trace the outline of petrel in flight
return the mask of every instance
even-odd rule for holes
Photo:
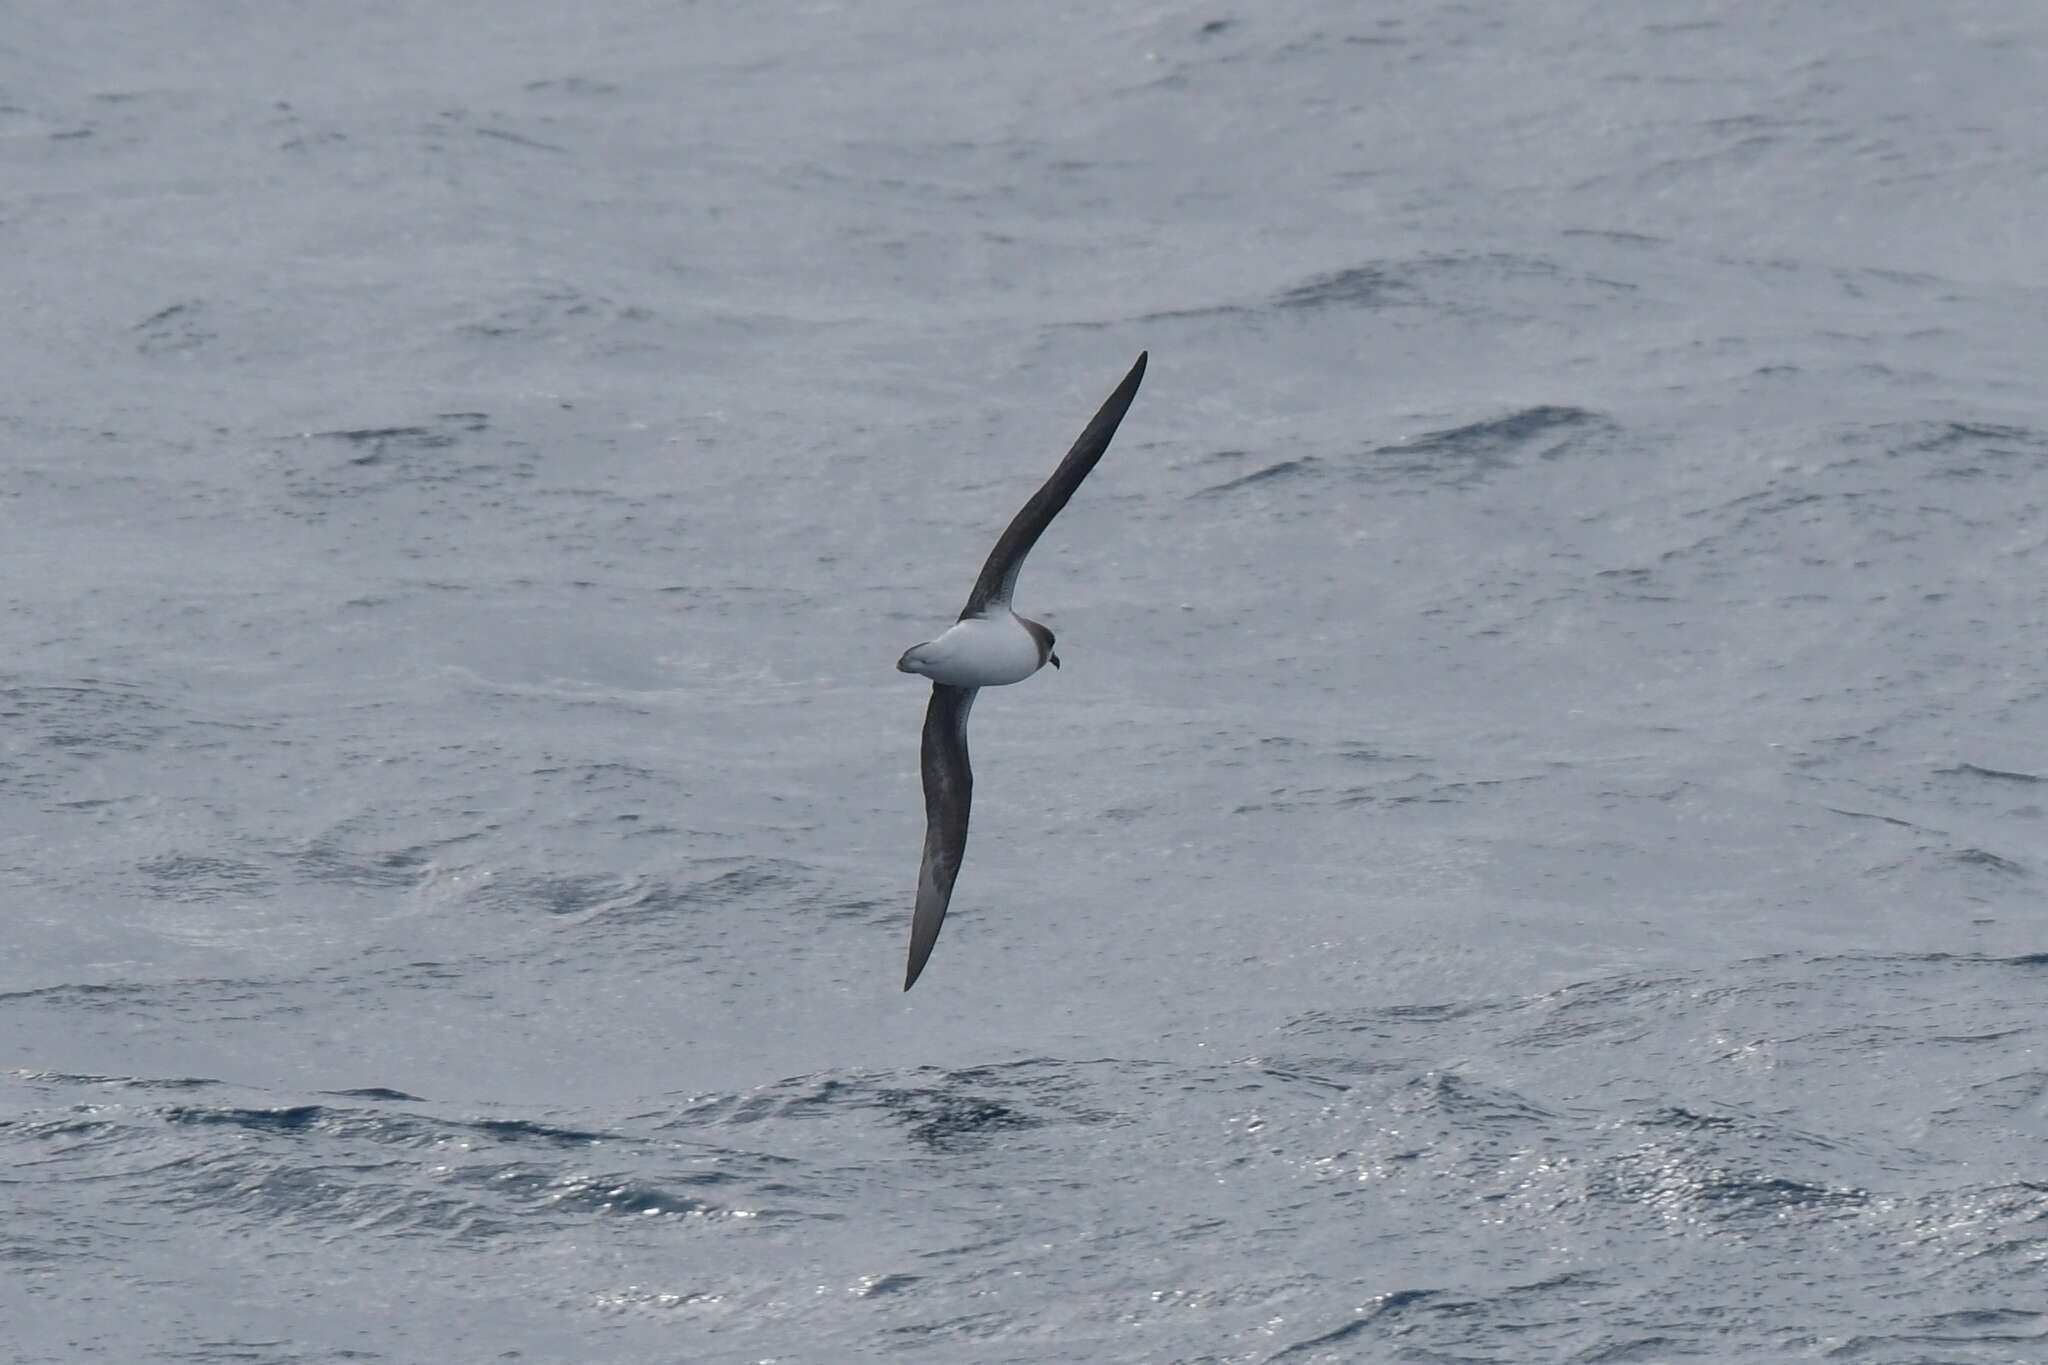
[[[1024,558],[1105,452],[1143,378],[1148,357],[1142,352],[1131,370],[1094,416],[1058,467],[1011,521],[984,564],[957,623],[934,639],[908,649],[897,663],[899,670],[932,678],[933,689],[923,729],[921,762],[927,826],[911,933],[905,991],[915,983],[933,950],[963,856],[969,821],[972,781],[966,738],[968,714],[980,687],[1017,683],[1049,663],[1060,666],[1050,629],[1011,610],[1013,589]]]

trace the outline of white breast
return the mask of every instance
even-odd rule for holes
[[[935,639],[913,647],[900,658],[898,668],[952,686],[977,687],[1013,684],[1033,674],[1044,664],[1037,641],[1012,612],[1005,610],[993,615],[962,620]]]

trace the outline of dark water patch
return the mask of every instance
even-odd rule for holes
[[[798,1076],[740,1095],[693,1098],[672,1123],[678,1126],[696,1126],[704,1124],[745,1124],[781,1120],[818,1120],[833,1115],[844,1108],[859,1108],[871,1102],[871,1091],[862,1081],[831,1076]]]
[[[559,917],[588,915],[632,900],[634,893],[630,882],[608,875],[542,876],[502,876],[493,877],[468,894],[467,899],[478,906],[514,914],[537,913]]]
[[[1436,1112],[1454,1124],[1498,1130],[1501,1125],[1548,1124],[1560,1115],[1506,1088],[1481,1082],[1452,1071],[1436,1071],[1416,1078],[1392,1098],[1395,1105],[1407,1113],[1419,1110]]]
[[[637,792],[648,784],[665,780],[665,775],[640,765],[618,762],[587,762],[575,764],[545,766],[533,769],[533,776],[545,778],[561,778],[576,787],[594,794],[608,795]]]
[[[618,95],[620,87],[613,83],[581,76],[570,76],[563,78],[549,78],[530,81],[524,87],[527,91],[537,93],[545,92],[580,97],[604,97]]]
[[[34,1160],[23,1158],[24,1167],[54,1155],[61,1157],[96,1148],[111,1137],[124,1131],[122,1125],[113,1119],[65,1118],[50,1120],[22,1119],[0,1120],[0,1136],[11,1142],[33,1142],[49,1149],[38,1152]]]
[[[554,1148],[588,1148],[620,1139],[616,1134],[521,1119],[452,1119],[407,1112],[304,1104],[271,1108],[178,1106],[163,1111],[164,1121],[175,1125],[232,1128],[268,1136],[315,1136],[411,1148],[431,1147],[453,1142],[509,1147],[533,1145]],[[381,1102],[407,1099],[401,1092],[372,1089],[367,1096]]]
[[[724,1214],[730,1210],[695,1197],[677,1194],[649,1182],[625,1175],[567,1172],[525,1163],[466,1165],[447,1174],[449,1185],[488,1194],[492,1201],[574,1214],[639,1217]]]
[[[1257,310],[1238,304],[1217,304],[1210,306],[1157,310],[1138,315],[1133,321],[1146,324],[1224,318],[1248,318]],[[1082,323],[1071,323],[1067,325],[1086,330],[1099,330],[1098,324]]]
[[[895,923],[902,910],[901,904],[894,898],[847,898],[819,904],[819,908],[831,918],[852,920],[865,924]],[[1105,818],[1117,819],[1115,812],[1104,812]],[[1129,818],[1138,818],[1135,812]]]
[[[301,1105],[275,1109],[210,1109],[179,1107],[165,1111],[165,1121],[180,1124],[200,1124],[234,1126],[261,1132],[301,1132],[311,1130],[327,1111],[316,1105]]]
[[[2011,877],[2024,877],[2029,875],[2027,868],[2015,861],[1979,848],[1966,848],[1941,855],[1945,860],[1965,868],[1988,871]]]
[[[819,900],[814,878],[800,865],[777,859],[742,860],[740,865],[697,880],[679,883],[657,878],[623,878],[604,874],[522,876],[507,874],[491,879],[470,893],[471,901],[496,909],[577,918],[598,923],[608,932],[641,920],[655,923],[681,916],[768,902],[784,907],[849,909],[844,903],[827,904]]]
[[[1200,490],[1189,496],[1198,498],[1214,496],[1255,486],[1290,485],[1297,483],[1307,476],[1320,472],[1323,467],[1322,462],[1312,456],[1279,462],[1238,478]]]
[[[121,1203],[163,1205],[185,1214],[226,1214],[268,1221],[325,1224],[346,1222],[387,1209],[400,1195],[390,1182],[403,1168],[388,1159],[360,1160],[338,1153],[316,1155],[306,1160],[287,1159],[258,1152],[210,1148],[155,1165],[146,1182],[126,1185],[116,1199]]]
[[[1800,1129],[1780,1118],[1730,1105],[1719,1106],[1715,1111],[1670,1104],[1652,1110],[1626,1125],[1667,1143],[1660,1149],[1703,1162],[1741,1157],[1754,1161],[1814,1161],[1846,1150],[1844,1143],[1830,1136]]]
[[[1830,1359],[1872,1359],[1930,1365],[1981,1361],[1998,1365],[2031,1365],[2048,1357],[2041,1349],[2048,1344],[2048,1330],[2017,1330],[2032,1326],[2039,1315],[2028,1313],[2015,1320],[1972,1323],[1978,1313],[1968,1312],[1927,1318],[1903,1331],[1887,1335],[1859,1334],[1828,1353]],[[1973,1351],[1961,1356],[1953,1352],[1972,1347],[1992,1347],[1995,1353],[1988,1355]],[[1983,1310],[1994,1315],[2007,1310]],[[1929,1354],[1930,1347],[1941,1353]]]
[[[523,1120],[476,1120],[464,1125],[473,1131],[509,1143],[537,1142],[554,1146],[588,1146],[607,1141],[611,1135],[590,1131],[564,1128]]]
[[[1418,753],[1403,751],[1389,751],[1367,743],[1352,741],[1333,751],[1335,757],[1346,761],[1371,764],[1378,763],[1415,763],[1424,761],[1424,756]]]
[[[2016,1027],[1980,1033],[1960,1034],[1933,1034],[1925,1040],[1933,1044],[1972,1044],[1998,1042],[2028,1034],[2033,1029]]]
[[[1351,1083],[1336,1080],[1313,1071],[1292,1067],[1265,1066],[1260,1068],[1260,1074],[1285,1083],[1320,1088],[1335,1092],[1342,1093],[1353,1088]],[[1340,1060],[1340,1066],[1344,1069],[1354,1069],[1356,1064]]]
[[[1597,1204],[1641,1205],[1663,1216],[1699,1219],[1714,1223],[1843,1217],[1869,1205],[1873,1196],[1868,1190],[1737,1167],[1725,1159],[1720,1143],[1695,1146],[1654,1144],[1599,1159],[1587,1181],[1586,1196]]]
[[[1972,971],[1987,967],[2013,967],[2028,968],[2048,965],[2048,953],[2003,956],[1974,953],[1936,952],[1913,953],[1848,953],[1825,955],[1810,959],[1813,965],[1837,971],[1866,975],[1893,976],[1916,973],[1923,968]]]
[[[1409,441],[1377,448],[1365,456],[1360,470],[1375,479],[1416,479],[1447,487],[1466,487],[1529,459],[1557,460],[1598,438],[1613,436],[1619,429],[1608,417],[1572,406],[1544,405],[1451,429],[1426,433]]]
[[[922,1090],[884,1090],[877,1093],[876,1101],[899,1121],[913,1140],[933,1151],[959,1151],[1003,1135],[1041,1126],[1041,1119],[1001,1100],[961,1091],[926,1089]]]
[[[679,887],[650,881],[631,904],[635,911],[658,914],[728,907],[768,899],[787,901],[812,879],[802,865],[778,859],[755,859]]]
[[[514,145],[557,154],[566,154],[568,149],[558,145],[544,142],[506,130],[488,127],[478,127],[472,130],[477,136],[491,138],[507,142]]]
[[[2011,857],[1978,847],[1929,847],[1922,845],[1871,865],[1866,871],[1873,878],[1910,883],[1909,878],[1932,888],[1954,888],[1967,902],[1992,902],[2013,894],[2020,883],[2032,880],[2032,870]],[[1947,839],[1946,831],[1924,831],[1934,839]]]
[[[18,1072],[22,1080],[32,1082],[45,1082],[61,1085],[98,1085],[145,1090],[194,1090],[223,1085],[220,1081],[209,1078],[143,1078],[50,1072]]]
[[[421,960],[382,966],[366,970],[324,971],[320,975],[341,981],[343,990],[352,993],[366,988],[366,983],[372,981],[402,989],[438,991],[453,983],[462,982],[469,974],[470,969],[434,960]]]
[[[361,452],[349,459],[349,464],[360,467],[375,466],[405,457],[408,453],[440,451],[456,446],[463,435],[488,430],[489,415],[477,412],[438,414],[430,424],[355,428],[311,433],[311,439],[340,441],[359,448]]]
[[[1489,1002],[1444,1002],[1370,1007],[1355,1011],[1332,1012],[1320,1011],[1301,1016],[1283,1025],[1283,1032],[1291,1034],[1357,1033],[1388,1040],[1415,1036],[1419,1032],[1426,1034],[1436,1026],[1497,1011],[1505,1007]]]
[[[1656,1111],[1642,1120],[1643,1125],[1651,1127],[1670,1127],[1689,1132],[1729,1132],[1739,1127],[1739,1121],[1731,1115],[1713,1115],[1696,1113],[1681,1106],[1672,1106]]]
[[[1293,310],[1333,308],[1358,308],[1371,309],[1420,304],[1424,296],[1400,267],[1382,264],[1355,267],[1315,277],[1276,296],[1273,301],[1274,308]]]
[[[112,753],[138,753],[156,746],[175,724],[169,708],[136,685],[94,678],[83,678],[70,683],[52,684],[13,683],[0,687],[0,720],[16,743],[58,751],[66,757],[92,759]]]
[[[2040,775],[1988,768],[1964,762],[1952,767],[1934,770],[1940,775],[1964,775],[2006,781],[2033,784],[2047,780]]]
[[[791,1162],[748,1153],[646,1140],[611,1148],[636,1163],[631,1170],[593,1170],[544,1155],[519,1155],[519,1148],[554,1153],[595,1151],[615,1135],[529,1120],[444,1120],[417,1114],[396,1115],[315,1105],[268,1108],[173,1108],[159,1114],[170,1129],[190,1135],[171,1152],[143,1126],[111,1124],[93,1139],[100,1157],[129,1165],[135,1155],[154,1156],[143,1181],[117,1174],[117,1201],[162,1204],[179,1210],[329,1228],[339,1234],[450,1235],[466,1239],[558,1231],[561,1218],[704,1216],[767,1219],[785,1216],[761,1203],[786,1198],[800,1206],[821,1204],[823,1195],[787,1178]]]
[[[56,1268],[68,1262],[89,1262],[96,1259],[85,1247],[60,1245],[14,1232],[0,1231],[0,1266],[27,1273]]]
[[[380,446],[395,441],[430,448],[451,444],[453,439],[424,426],[406,426],[402,427],[381,427],[326,431],[311,434],[317,439],[337,439],[360,445]]]
[[[650,310],[634,304],[620,304],[611,299],[561,283],[522,285],[509,291],[511,296],[487,318],[459,325],[453,330],[458,337],[500,343],[516,340],[545,341],[569,335],[587,337],[619,334],[621,323],[636,327],[656,317]]]
[[[190,300],[168,305],[135,324],[133,329],[139,336],[136,346],[138,353],[148,356],[162,355],[195,349],[214,340],[217,334],[204,320],[209,310],[204,300]]]
[[[322,446],[282,447],[280,452],[295,465],[285,470],[287,484],[295,503],[287,515],[317,521],[327,517],[330,503],[386,493],[399,488],[458,489],[493,488],[532,477],[535,468],[529,459],[495,451],[481,455],[463,453],[490,426],[486,413],[448,413],[420,423],[332,430],[306,434],[305,440]],[[339,462],[319,457],[317,451],[330,447],[337,442],[344,448]]]
[[[1635,290],[1637,286],[1617,280],[1572,275],[1544,258],[1506,253],[1450,253],[1396,261],[1374,261],[1338,271],[1317,275],[1272,297],[1271,308],[1284,311],[1377,310],[1434,305],[1451,313],[1476,311],[1474,300],[1502,287],[1525,288],[1532,283],[1542,286],[1547,306],[1554,306],[1560,293],[1567,297],[1591,291],[1602,296]]]
[[[1924,476],[1947,483],[1955,490],[1940,497],[1965,500],[1971,496],[1961,487],[1972,482],[2024,485],[2035,479],[2048,459],[2048,434],[2022,427],[1962,421],[1887,424],[1846,434],[1844,442],[1857,446],[1875,444],[1888,458],[1918,469]],[[2002,509],[1981,509],[1965,525],[1990,526],[2002,517]],[[1921,515],[1939,509],[1922,508]]]
[[[928,1150],[965,1150],[1005,1134],[1058,1125],[1108,1123],[1117,1116],[1081,1102],[1081,1067],[1122,1067],[1117,1063],[1070,1064],[1047,1058],[952,1071],[923,1067],[905,1076],[855,1074],[795,1077],[747,1094],[695,1098],[666,1126],[683,1127],[787,1121],[842,1121],[850,1115],[871,1114]]]
[[[1987,1109],[2013,1115],[2048,1110],[2048,1070],[2030,1068],[1974,1082],[1968,1088],[1969,1103],[1948,1106],[1934,1112],[1937,1120],[1961,1119],[1974,1121],[1981,1110]]]
[[[1871,812],[1864,812],[1829,806],[1823,808],[1832,813],[1855,819],[1876,821],[1907,829],[1921,830],[1926,828],[1904,819]],[[1930,833],[1941,833],[1930,829]]]
[[[922,1349],[934,1342],[957,1338],[966,1342],[989,1343],[980,1350],[990,1350],[995,1339],[1014,1332],[1018,1326],[1016,1316],[1007,1310],[952,1314],[940,1320],[888,1328],[887,1335],[898,1341],[912,1343],[915,1348]]]
[[[1440,805],[1460,805],[1492,800],[1505,796],[1516,787],[1546,780],[1541,776],[1445,780],[1429,772],[1417,770],[1405,773],[1388,773],[1369,785],[1355,785],[1336,790],[1328,799],[1335,807],[1374,806],[1391,810],[1407,807]]]
[[[418,846],[381,852],[353,850],[322,841],[289,854],[289,860],[300,875],[312,881],[359,887],[407,888],[422,885],[431,876],[431,850]]]
[[[1739,1214],[1775,1215],[1784,1211],[1859,1207],[1869,1202],[1870,1193],[1859,1189],[1837,1189],[1802,1181],[1773,1177],[1722,1176],[1702,1181],[1697,1188],[1697,1197],[1707,1203],[1727,1206]]]
[[[1617,599],[1638,602],[1670,602],[1678,600],[1676,593],[1665,591],[1656,571],[1644,568],[1604,569],[1595,573],[1592,578],[1615,585],[1618,590],[1612,595]]]
[[[1562,230],[1560,236],[1567,239],[1578,238],[1594,239],[1630,247],[1660,247],[1668,245],[1670,239],[1624,230],[1575,228]]]
[[[228,1337],[201,1341],[192,1346],[166,1350],[162,1359],[189,1365],[303,1365],[318,1360],[378,1359],[376,1355],[349,1351],[306,1353],[288,1339],[276,1339]]]
[[[896,1085],[877,1091],[883,1107],[923,1145],[939,1148],[968,1143],[1005,1131],[1054,1125],[1095,1124],[1109,1121],[1115,1115],[1080,1100],[1091,1087],[1083,1073],[1098,1070],[1110,1076],[1123,1076],[1129,1068],[1120,1062],[1072,1063],[1057,1059],[1033,1058],[1017,1062],[939,1072],[934,1081],[919,1085]]]
[[[211,1014],[224,1006],[243,1005],[271,1000],[277,983],[235,979],[199,979],[167,983],[104,984],[95,983],[67,984],[0,994],[0,1006],[21,1004],[93,1011],[128,1011],[143,1015],[153,1012]],[[273,1012],[287,1012],[294,1007],[278,1004]],[[242,1014],[216,1017],[247,1017]]]
[[[1653,1335],[1602,1344],[1571,1356],[1574,1365],[1646,1365],[1653,1365],[1688,1356],[1700,1356],[1708,1354],[1697,1347],[1668,1336]]]
[[[877,1298],[904,1292],[913,1288],[923,1280],[923,1276],[899,1273],[882,1275],[860,1285],[856,1292],[863,1298]]]
[[[262,895],[274,886],[274,880],[265,869],[247,862],[203,854],[164,854],[138,864],[138,869],[149,880],[152,890],[163,899],[181,902],[205,902]]]
[[[1294,1343],[1267,1357],[1267,1361],[1283,1361],[1313,1352],[1364,1345],[1360,1339],[1373,1332],[1414,1322],[1422,1317],[1449,1314],[1462,1316],[1475,1307],[1470,1301],[1447,1296],[1446,1291],[1409,1289],[1382,1294],[1363,1315],[1336,1328]],[[1454,1360],[1459,1357],[1440,1356],[1432,1352],[1414,1359]]]
[[[2041,1325],[2048,1321],[2048,1315],[2040,1311],[2002,1308],[1976,1308],[1938,1314],[1921,1319],[1912,1325],[1915,1330],[1926,1332],[1973,1332],[1996,1329],[2002,1332],[2008,1329]],[[2002,1337],[1998,1339],[2031,1339],[2031,1335],[2027,1338]]]
[[[1933,953],[1925,954],[1773,955],[1709,973],[1624,974],[1574,984],[1538,995],[1314,1012],[1287,1022],[1282,1031],[1298,1037],[1361,1037],[1410,1057],[1495,1051],[1536,1060],[1595,1045],[1623,1059],[1598,1062],[1604,1073],[1627,1064],[1626,1049],[1695,1048],[1697,1031],[1704,1027],[1736,1044],[1734,1050],[1698,1056],[1700,1062],[1741,1057],[1747,1047],[1790,1046],[1812,1061],[1835,1055],[1852,1061],[1874,1049],[1993,1047],[2030,1033],[2029,1010],[2048,1003],[2006,988],[1991,995],[1957,977],[1989,971],[2039,975],[2048,953],[2010,957]],[[1845,998],[1863,1001],[1850,1022],[1825,1025]],[[1702,1114],[1722,1112],[1673,1097],[1671,1105]],[[1541,1062],[1545,1067],[1569,1065],[1563,1059]]]
[[[1689,979],[1678,975],[1637,976],[1631,974],[1574,984],[1524,1002],[1518,1010],[1542,1014],[1543,1018],[1506,1040],[1517,1046],[1542,1049],[1559,1048],[1595,1041],[1611,1042],[1636,1035],[1660,1013],[1668,1010],[1672,993],[1684,987]]]

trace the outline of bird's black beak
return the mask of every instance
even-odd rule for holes
[[[1056,668],[1060,667],[1060,661],[1057,655],[1049,652],[1048,655],[1048,661]]]

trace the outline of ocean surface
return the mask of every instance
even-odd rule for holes
[[[997,5],[143,0],[11,7],[0,35],[0,639],[0,1360],[28,1363],[619,1362],[2048,1362],[2048,9],[2035,0],[1617,0]],[[1066,668],[983,694],[973,720],[978,807],[950,922],[916,991],[899,990],[923,823],[916,754],[926,688],[893,661],[950,622],[997,534],[1141,349],[1152,368],[1115,446],[1025,566],[1017,606],[1055,629]]]

